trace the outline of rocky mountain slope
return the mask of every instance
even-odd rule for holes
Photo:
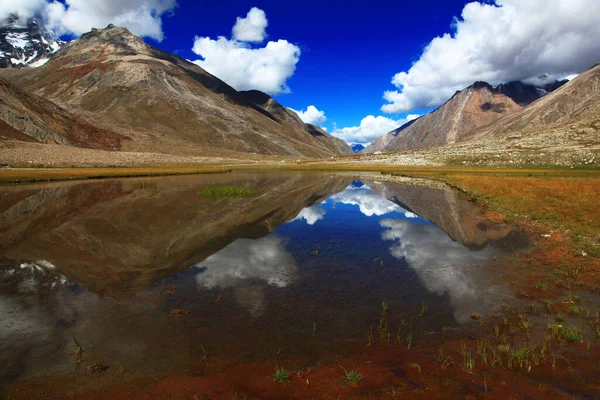
[[[94,30],[67,44],[47,63],[39,68],[3,71],[3,75],[24,89],[53,102],[102,129],[119,133],[130,139],[122,142],[123,151],[150,151],[186,155],[204,155],[250,153],[319,157],[352,153],[351,149],[342,141],[313,126],[304,124],[298,117],[265,94],[258,92],[239,92],[193,63],[149,45],[125,29],[110,25],[104,30]]]
[[[40,97],[26,93],[0,77],[0,140],[16,140],[30,142],[50,143],[97,149],[116,150],[120,148],[124,137],[116,133],[95,127],[75,116],[49,101]]]
[[[240,93],[252,102],[260,107],[268,113],[274,116],[279,121],[293,126],[297,125],[303,128],[316,139],[320,141],[325,148],[330,148],[337,151],[337,154],[352,154],[351,148],[342,140],[332,136],[319,127],[313,124],[304,123],[298,115],[293,111],[283,106],[267,94],[256,90],[242,91]]]
[[[19,68],[27,66],[34,67],[41,66],[51,58],[60,48],[64,43],[53,33],[41,27],[35,19],[31,18],[24,20],[13,14],[8,19],[4,25],[0,24],[0,68],[15,67]]]
[[[429,148],[383,154],[364,154],[353,159],[353,164],[412,166],[435,166],[450,165],[473,166],[557,166],[571,168],[583,168],[598,167],[600,159],[600,63],[557,89],[513,114],[499,119],[494,123],[480,128],[463,136],[455,144]],[[348,162],[349,157],[342,157],[331,162],[342,164]]]
[[[483,82],[478,82],[457,93],[441,107],[426,115],[408,123],[393,131],[377,139],[364,149],[362,153],[370,153],[380,151],[384,152],[440,146],[456,142],[465,134],[481,126],[489,124],[504,116],[518,111],[521,107],[509,97],[500,93],[496,93],[493,87]]]
[[[558,81],[541,87],[537,87],[519,82],[513,82],[493,87],[485,82],[477,82],[462,91],[458,92],[441,107],[418,119],[410,122],[393,131],[386,134],[372,142],[362,153],[385,152],[441,146],[454,143],[468,137],[480,127],[489,125],[503,117],[518,112],[523,107],[565,84],[568,81]]]
[[[600,63],[581,74],[565,85],[514,114],[501,119],[494,124],[480,129],[464,139],[476,139],[512,136],[516,138],[524,136],[532,136],[540,133],[540,131],[563,130],[567,129],[580,136],[591,130],[597,132],[600,128]]]

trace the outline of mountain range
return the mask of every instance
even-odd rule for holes
[[[110,25],[103,29],[95,29],[68,43],[63,42],[31,18],[24,23],[16,15],[10,17],[0,34],[0,91],[0,141],[27,152],[27,144],[50,144],[80,148],[126,152],[130,154],[159,153],[183,156],[221,156],[239,158],[258,155],[320,158],[345,155],[401,151],[437,147],[467,142],[480,142],[490,138],[533,135],[557,124],[566,124],[574,118],[583,118],[597,132],[600,101],[600,67],[596,66],[571,81],[554,81],[540,87],[516,81],[494,86],[484,82],[476,82],[453,96],[439,108],[380,137],[363,149],[361,145],[349,145],[315,125],[304,123],[298,115],[265,93],[256,90],[238,91],[192,62],[149,45],[126,29]]]
[[[36,96],[42,97],[79,120],[114,138],[119,137],[120,141],[112,147],[128,151],[158,152],[186,155],[203,155],[247,153],[320,157],[353,153],[345,142],[310,124],[306,124],[292,111],[284,107],[268,95],[257,91],[239,92],[193,63],[149,45],[126,29],[109,25],[106,29],[92,31],[83,35],[77,40],[63,45],[50,61],[37,68],[5,69],[2,74],[21,91],[18,95],[41,102]],[[72,140],[54,129],[33,129],[27,120],[17,123],[12,119],[3,121],[14,129],[42,143],[56,143],[87,147],[77,138]],[[98,138],[97,142],[111,142],[112,140]],[[27,134],[33,130],[37,131],[36,135]]]
[[[494,87],[485,82],[477,82],[463,90],[458,92],[439,108],[426,115],[411,121],[375,140],[361,152],[363,153],[386,152],[434,147],[455,143],[469,137],[479,128],[492,124],[503,117],[517,113],[528,105],[560,87],[569,81],[564,80],[550,83],[542,87],[538,87],[520,82],[512,82]]]
[[[539,99],[515,113],[502,118],[496,123],[477,130],[470,136],[465,137],[466,140],[479,140],[491,137],[506,137],[512,135],[534,136],[542,132],[552,131],[566,127],[573,135],[583,138],[584,134],[595,132],[596,137],[600,132],[600,63],[596,65],[546,96]]]

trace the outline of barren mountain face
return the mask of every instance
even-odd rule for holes
[[[499,126],[504,124],[494,124],[502,118],[515,114],[533,102],[565,85],[568,81],[558,81],[539,87],[516,81],[494,87],[485,82],[477,82],[462,91],[458,92],[442,106],[432,112],[393,131],[386,134],[374,141],[362,152],[367,153],[417,149],[442,146],[466,140],[472,137],[475,132],[484,127]]]
[[[441,146],[453,143],[459,140],[465,135],[479,127],[490,124],[505,115],[511,114],[522,108],[509,97],[500,93],[495,93],[492,87],[487,84],[478,82],[455,95],[442,106],[436,110],[389,133],[376,140],[363,151],[363,153],[370,153],[378,151],[391,151],[417,149],[428,147]]]
[[[556,130],[568,130],[577,136],[581,136],[593,132],[597,133],[600,128],[600,63],[589,70],[581,74],[568,83],[516,113],[499,120],[496,124],[481,128],[472,135],[476,139],[498,137],[503,137],[508,135],[531,136],[543,131]]]
[[[131,139],[123,142],[123,150],[150,151],[191,155],[196,154],[214,155],[223,150],[250,153],[308,156],[325,156],[352,153],[351,149],[342,141],[303,123],[293,112],[284,108],[267,95],[259,92],[262,96],[240,93],[196,65],[172,54],[156,49],[125,29],[109,25],[106,29],[93,31],[83,35],[79,39],[64,46],[52,60],[39,68],[6,72],[4,75],[25,90],[51,101],[100,128],[116,132]],[[257,103],[257,96],[264,100]]]
[[[26,93],[0,77],[0,140],[14,140],[57,144],[89,148],[109,150],[116,150],[120,148],[124,136],[107,130],[97,128],[49,101],[38,96]]]

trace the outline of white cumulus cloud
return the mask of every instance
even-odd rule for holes
[[[17,14],[21,18],[26,19],[33,16],[36,11],[43,9],[46,4],[46,0],[0,0],[0,24],[4,24],[7,18],[12,14]]]
[[[66,2],[37,0],[0,0],[0,18],[5,19],[10,13],[16,13],[22,18],[28,18],[32,16],[37,16],[43,19],[48,27],[60,35],[65,34],[72,34],[78,36],[94,28],[103,28],[109,24],[126,27],[133,33],[140,36],[153,38],[160,42],[164,36],[162,29],[162,16],[166,13],[171,12],[177,5],[176,0],[97,0],[93,1],[83,0],[66,0]]]
[[[297,114],[303,122],[316,125],[319,125],[325,122],[327,118],[324,111],[318,110],[314,105],[309,105],[305,111],[300,111],[289,108],[289,109]]]
[[[253,7],[248,13],[245,18],[238,17],[232,31],[233,39],[246,42],[262,42],[266,36],[265,28],[269,25],[264,11],[255,7]]]
[[[300,58],[300,48],[285,40],[270,41],[263,47],[255,47],[250,42],[263,42],[265,35],[264,29],[268,23],[261,9],[253,8],[248,14],[246,18],[238,19],[234,27],[232,40],[220,35],[216,40],[208,37],[196,37],[192,51],[203,58],[193,62],[238,90],[259,90],[273,95],[291,92],[286,81],[294,74],[296,65]],[[263,15],[265,20],[260,22]]]
[[[454,317],[458,323],[467,323],[471,321],[470,315],[475,312],[485,316],[489,315],[498,308],[501,303],[499,299],[506,288],[493,284],[481,265],[499,253],[496,249],[489,248],[479,251],[472,251],[451,239],[443,230],[432,224],[425,224],[405,219],[386,219],[379,222],[383,229],[382,239],[393,243],[390,248],[390,253],[396,258],[406,260],[410,268],[414,270],[428,291],[435,293],[440,296],[447,294],[454,309]]]
[[[344,140],[349,143],[359,143],[365,145],[385,134],[399,127],[407,122],[415,119],[420,116],[417,114],[411,114],[406,117],[407,118],[396,120],[381,116],[376,116],[370,115],[362,119],[359,126],[355,126],[342,128],[332,131],[332,135]]]
[[[407,72],[401,72],[392,77],[392,84],[398,89],[384,92],[384,99],[390,103],[382,106],[382,112],[397,113],[418,109],[439,106],[456,92],[477,81],[486,81],[494,85],[515,80],[541,82],[538,77],[547,75],[544,82],[585,71],[600,60],[600,9],[597,0],[497,0],[494,5],[487,2],[471,2],[463,8],[461,16],[452,23],[452,32],[433,39],[425,48],[421,56]]]

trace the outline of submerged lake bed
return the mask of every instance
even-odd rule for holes
[[[398,182],[372,174],[234,172],[225,174],[124,179],[5,186],[0,188],[0,356],[0,382],[12,398],[310,398],[388,397],[391,392],[432,395],[426,389],[447,386],[447,395],[488,394],[488,380],[498,393],[511,393],[528,379],[522,376],[501,388],[495,386],[511,371],[476,376],[464,366],[468,344],[470,357],[501,357],[507,365],[512,350],[521,346],[521,339],[510,339],[525,318],[517,312],[512,326],[499,316],[515,306],[515,293],[510,281],[519,265],[519,253],[529,250],[532,241],[520,228],[486,217],[480,208],[453,189],[438,182],[406,179]],[[277,368],[288,368],[290,384],[282,385],[271,377]],[[343,376],[354,369],[364,378],[356,385],[348,385]],[[484,346],[473,338],[492,334]],[[431,370],[448,377],[432,379]],[[542,392],[549,395],[555,392],[551,386]]]

